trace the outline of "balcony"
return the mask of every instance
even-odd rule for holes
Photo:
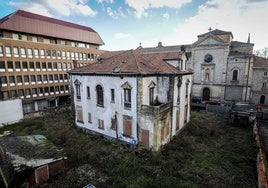
[[[160,104],[155,106],[149,105],[141,105],[141,113],[144,115],[150,116],[154,116],[156,117],[160,115],[164,114],[171,110],[171,102],[167,102],[169,103]]]

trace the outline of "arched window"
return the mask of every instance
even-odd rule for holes
[[[232,80],[236,81],[238,78],[238,70],[233,70]]]
[[[104,106],[103,97],[103,89],[101,85],[97,85],[96,87],[97,97],[97,105],[102,106]]]
[[[154,90],[156,85],[153,81],[149,84],[148,88],[149,86],[149,104],[152,105],[153,105],[155,101],[154,100],[155,96],[154,95]]]
[[[81,87],[81,82],[79,80],[75,80],[74,85],[75,83],[76,97],[79,101],[81,98],[81,90],[80,85]]]
[[[131,109],[131,91],[132,87],[131,86],[128,82],[126,82],[121,86],[124,90],[124,107],[129,109],[130,107]]]
[[[210,70],[208,69],[206,69],[205,74],[205,81],[210,81]]]
[[[260,104],[264,104],[265,102],[265,95],[261,95],[260,100]]]

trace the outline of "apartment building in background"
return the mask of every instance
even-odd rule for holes
[[[22,99],[23,112],[24,114],[66,104],[70,98],[70,85],[68,71],[74,68],[83,66],[93,62],[103,52],[98,48],[105,43],[96,31],[89,27],[84,26],[56,19],[35,14],[20,10],[0,19],[0,100],[8,100],[18,98]]]

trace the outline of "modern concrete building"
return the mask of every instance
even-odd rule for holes
[[[16,98],[21,98],[23,103],[23,114],[35,111],[39,111],[47,108],[54,107],[67,103],[70,97],[69,78],[67,71],[75,67],[83,66],[93,62],[102,52],[98,47],[104,43],[98,33],[92,28],[27,12],[20,10],[8,15],[0,20],[0,100],[6,100]]]
[[[76,117],[75,122],[76,126],[82,129],[103,135],[107,137],[125,142],[131,145],[141,144],[154,150],[158,150],[160,146],[168,142],[190,119],[190,101],[192,76],[193,72],[187,70],[185,66],[187,59],[184,52],[173,52],[143,53],[137,50],[108,52],[103,54],[98,58],[97,62],[83,67],[70,70],[72,88],[74,93],[73,97]]]

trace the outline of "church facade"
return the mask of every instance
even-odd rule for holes
[[[204,101],[208,101],[212,99],[219,99],[223,101],[231,101],[238,102],[236,101],[250,102],[250,95],[252,86],[253,64],[253,48],[254,44],[250,43],[250,39],[246,42],[233,41],[233,33],[216,29],[204,34],[198,35],[198,40],[187,50],[191,52],[191,56],[189,60],[189,66],[193,69],[194,73],[193,85],[192,90],[192,94],[196,96],[201,96]]]

